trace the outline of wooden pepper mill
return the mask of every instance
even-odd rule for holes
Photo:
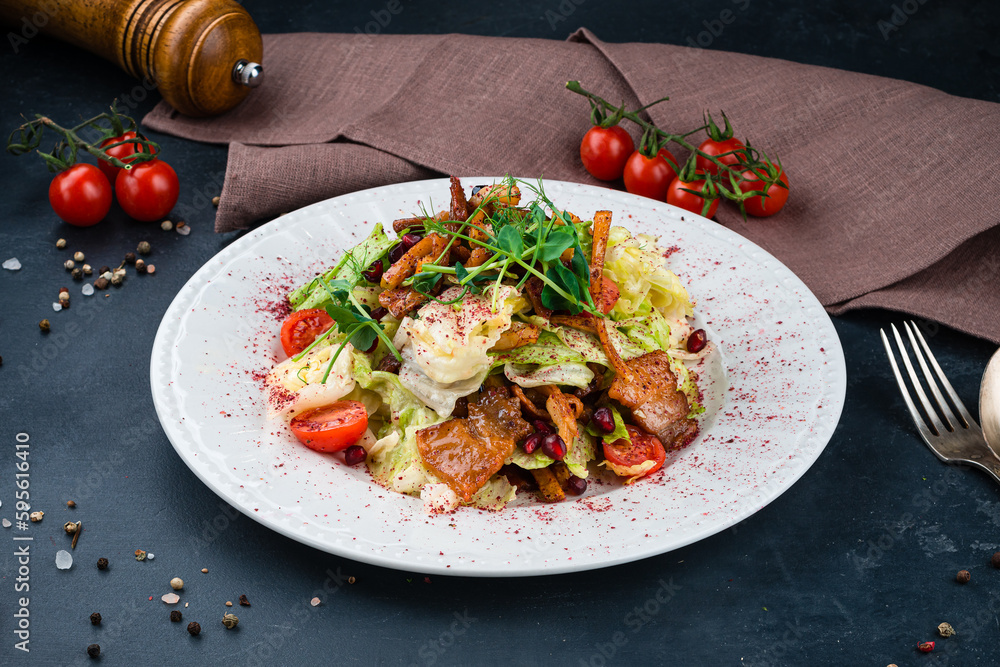
[[[235,107],[262,79],[262,42],[259,30],[247,11],[233,0],[0,0],[0,22],[15,26],[34,26],[38,31],[88,50],[115,63],[137,78],[152,80],[169,104],[185,115],[199,117],[217,115]]]

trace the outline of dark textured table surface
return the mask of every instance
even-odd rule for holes
[[[735,528],[669,554],[604,570],[532,579],[462,579],[382,569],[322,553],[276,534],[225,506],[177,457],[156,421],[148,383],[149,354],[160,317],[187,278],[236,236],[211,233],[213,210],[196,199],[217,192],[226,150],[156,135],[183,180],[180,204],[193,231],[188,238],[130,221],[116,208],[98,228],[76,229],[58,222],[46,203],[48,176],[38,160],[0,155],[0,259],[18,257],[24,268],[0,273],[0,517],[15,518],[16,438],[29,434],[31,509],[45,510],[45,520],[26,531],[0,530],[0,664],[82,664],[88,643],[102,644],[102,664],[437,664],[920,665],[1000,665],[1000,573],[989,566],[990,555],[1000,548],[1000,489],[982,474],[941,465],[917,438],[888,370],[877,331],[898,316],[875,311],[834,319],[847,359],[849,385],[843,417],[827,449],[808,473],[779,499]],[[383,30],[391,33],[454,32],[561,39],[583,24],[607,41],[659,41],[772,56],[911,80],[963,96],[1000,101],[996,3],[921,0],[796,3],[762,0],[608,3],[552,2],[408,2]],[[134,89],[135,82],[106,62],[41,36],[13,48],[6,35],[0,47],[0,128],[15,127],[21,114],[39,111],[64,119],[88,117]],[[363,30],[385,3],[248,0],[245,4],[264,32]],[[54,247],[60,236],[95,265],[111,264],[143,239],[152,243],[156,276],[132,277],[109,297],[83,297],[60,266],[69,254]],[[925,322],[930,341],[963,399],[973,406],[991,345]],[[159,598],[174,575],[186,579],[184,624],[171,624]],[[69,543],[61,525],[72,518],[85,526],[69,572],[55,569],[54,554]],[[17,534],[32,536],[28,592],[18,592]],[[30,654],[15,649],[19,597],[30,598]],[[237,632],[220,627],[225,602],[246,593],[253,607],[233,607],[242,620]],[[63,284],[74,293],[72,309],[54,314],[50,305]],[[949,621],[959,633],[946,641],[934,635],[939,622]],[[741,8],[736,21],[724,26],[716,19],[732,5]],[[139,545],[155,554],[155,560],[137,564],[132,553]],[[189,619],[202,622],[202,637],[190,638],[183,627]],[[676,591],[665,605],[655,600],[663,581]],[[917,641],[938,639],[931,656],[916,652]],[[133,110],[139,117],[156,102],[152,94]],[[969,585],[954,582],[959,569],[972,571]],[[50,318],[53,332],[43,337],[36,323]],[[105,617],[101,628],[87,622],[95,610]],[[111,559],[107,572],[94,567],[99,556]],[[315,609],[307,602],[316,594],[325,601]]]

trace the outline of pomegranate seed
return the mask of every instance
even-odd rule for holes
[[[402,237],[401,241],[401,245],[404,246],[405,250],[408,250],[424,238],[420,235],[415,233],[407,233]]]
[[[372,310],[369,316],[376,321],[381,321],[388,313],[387,309],[383,307],[379,306]]]
[[[388,255],[390,264],[396,263],[405,253],[407,249],[403,245],[402,243],[398,243],[390,250]]]
[[[544,435],[546,434],[553,433],[554,431],[553,427],[548,423],[540,419],[537,419],[532,422],[537,432]]]
[[[591,423],[600,431],[607,434],[613,432],[615,428],[615,423],[613,413],[609,407],[599,407],[593,414]]]
[[[567,453],[567,447],[565,442],[557,433],[552,433],[545,435],[542,439],[541,448],[543,453],[550,458],[561,461]]]
[[[366,458],[367,454],[364,448],[360,445],[355,444],[347,448],[344,453],[345,459],[345,463],[350,466],[353,466],[364,461]]]
[[[587,490],[587,482],[585,479],[572,475],[567,481],[568,490],[574,495],[581,495]]]
[[[523,440],[521,445],[527,455],[535,452],[541,444],[545,434],[539,433],[533,433]]]
[[[383,273],[384,267],[381,259],[373,262],[363,273],[364,278],[371,283],[379,283]]]
[[[707,342],[706,332],[702,329],[697,329],[689,335],[686,345],[688,352],[696,353],[702,350],[705,346]]]

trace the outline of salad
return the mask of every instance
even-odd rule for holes
[[[281,343],[288,357],[271,369],[266,381],[269,415],[285,420],[301,443],[321,452],[340,452],[347,465],[365,463],[378,484],[397,492],[421,497],[428,512],[449,512],[463,505],[499,511],[521,491],[553,503],[586,492],[588,476],[605,468],[628,485],[659,470],[669,451],[686,446],[697,435],[700,406],[696,374],[686,365],[712,352],[703,330],[692,328],[693,303],[679,278],[666,267],[668,254],[653,237],[612,225],[611,211],[596,211],[590,221],[558,207],[545,196],[543,182],[530,183],[510,178],[472,188],[469,197],[459,179],[451,177],[450,208],[393,221],[393,237],[380,225],[328,270],[286,295],[293,312],[281,326]]]

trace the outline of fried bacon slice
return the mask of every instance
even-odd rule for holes
[[[462,222],[466,220],[468,216],[468,202],[465,196],[464,190],[458,177],[450,176],[450,183],[451,203],[449,220]]]
[[[543,409],[538,407],[531,399],[527,397],[522,388],[518,384],[513,384],[511,387],[515,395],[519,400],[524,409],[533,416],[545,420],[549,418],[548,413]]]
[[[484,393],[477,403],[468,404],[468,417],[451,419],[420,430],[416,434],[417,446],[424,463],[431,472],[449,486],[463,501],[468,502],[483,485],[502,468],[504,462],[512,453],[516,442],[529,434],[532,428],[521,416],[519,401],[504,391]]]
[[[393,230],[398,234],[400,234],[408,229],[413,230],[418,230],[423,228],[424,218],[420,217],[412,217],[410,218],[403,218],[394,220],[392,224]]]
[[[646,354],[626,362],[632,378],[627,378],[620,374],[615,377],[607,395],[630,410],[632,421],[647,431],[657,436],[667,451],[681,447],[693,437],[697,430],[697,423],[687,417],[690,409],[686,396],[677,389],[677,380],[671,368],[670,359],[666,352],[659,351]]]
[[[394,318],[401,319],[407,314],[422,304],[427,300],[427,296],[416,291],[411,287],[396,287],[398,288],[388,289],[379,294],[379,302],[381,306],[387,309]]]
[[[543,306],[541,302],[541,295],[544,285],[540,279],[536,276],[532,276],[525,284],[524,292],[528,299],[531,303],[535,314],[547,318],[551,317],[553,311]]]
[[[490,350],[493,352],[510,350],[519,347],[535,343],[539,337],[540,331],[537,326],[516,320],[511,323],[511,327],[502,333],[498,341]]]
[[[432,263],[438,258],[447,246],[447,241],[443,236],[436,234],[429,234],[414,245],[398,260],[387,269],[381,279],[381,286],[385,289],[397,288],[405,279],[414,275],[425,258]]]
[[[565,498],[565,494],[558,480],[553,472],[548,468],[539,468],[530,471],[535,480],[538,485],[540,494],[545,502],[562,502]]]
[[[555,385],[546,385],[538,388],[540,392],[546,395],[546,409],[560,436],[566,444],[568,448],[572,447],[578,434],[577,416],[582,410],[582,403],[574,396],[565,394]]]

